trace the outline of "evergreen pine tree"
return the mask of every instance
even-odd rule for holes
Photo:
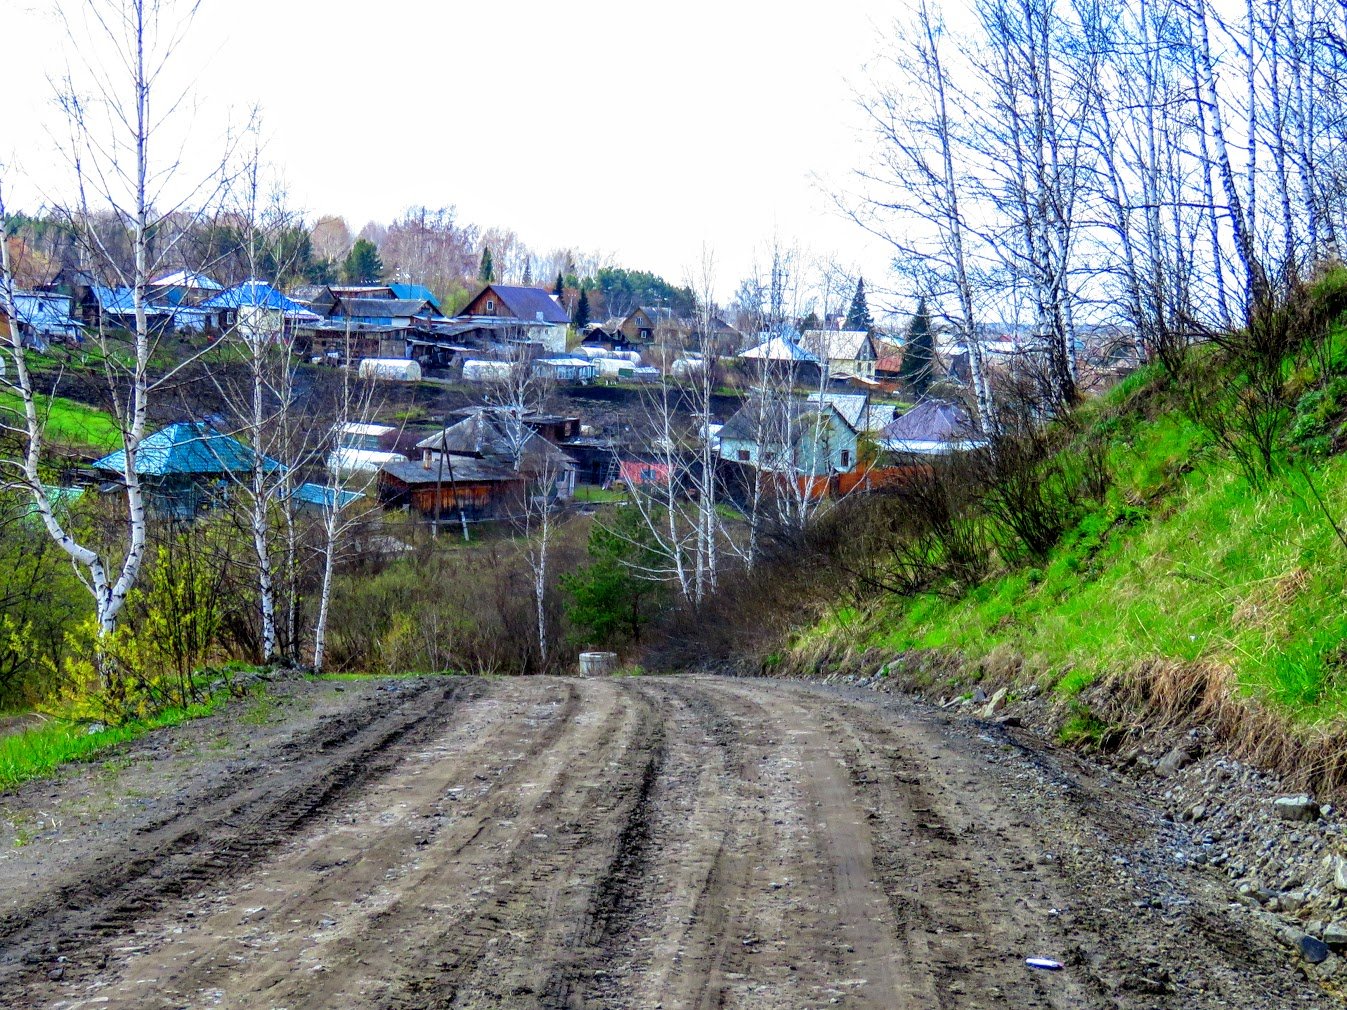
[[[489,247],[484,247],[482,254],[479,270],[479,280],[488,284],[494,282],[494,265],[492,253]]]
[[[849,331],[863,331],[873,334],[874,328],[874,322],[869,312],[865,293],[863,276],[858,281],[856,290],[846,317],[843,328]]]
[[[564,291],[563,276],[559,271],[552,294],[559,299],[563,296]]]
[[[526,256],[522,282],[523,286],[532,286],[533,282],[531,268],[531,257]]]
[[[383,277],[384,268],[375,244],[368,239],[360,238],[353,245],[343,265],[343,273],[345,281],[350,284],[373,284]]]
[[[933,336],[925,297],[919,300],[917,309],[909,325],[904,345],[899,377],[916,396],[923,396],[931,384],[934,359]]]
[[[586,291],[582,288],[576,303],[573,319],[573,325],[578,330],[582,330],[590,323],[590,312],[588,299]]]

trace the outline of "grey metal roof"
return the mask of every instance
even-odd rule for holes
[[[451,454],[477,457],[513,468],[514,453],[518,447],[522,458],[521,469],[537,471],[546,462],[562,466],[573,465],[573,460],[504,409],[482,407],[474,410],[462,420],[418,442],[416,448],[438,450],[442,447]]]
[[[541,288],[492,284],[484,288],[471,300],[475,300],[489,287],[513,316],[521,320],[565,324],[570,322],[569,314],[552,296],[548,291]]]
[[[959,442],[979,436],[978,428],[963,407],[952,402],[926,399],[883,428],[884,439],[906,441]]]
[[[395,462],[385,463],[380,469],[380,473],[386,473],[409,485],[420,485],[441,483],[447,486],[463,482],[507,482],[525,479],[510,467],[466,456],[449,453],[453,460],[446,460],[443,470],[434,459],[428,469],[421,461]]]
[[[730,418],[720,430],[719,436],[722,441],[728,440],[752,442],[758,441],[761,435],[777,436],[800,423],[802,419],[816,413],[821,409],[837,413],[836,408],[829,404],[823,406],[806,400],[775,398],[764,400],[754,397]],[[846,419],[839,413],[838,417],[845,423]]]
[[[395,318],[423,316],[432,316],[437,314],[429,301],[424,299],[365,298],[351,297],[340,297],[333,307],[332,315],[359,318]]]
[[[807,399],[811,402],[821,402],[831,404],[854,430],[861,431],[866,425],[866,416],[870,398],[865,394],[853,394],[822,392],[808,393]]]

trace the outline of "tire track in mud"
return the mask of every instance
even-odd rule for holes
[[[1145,812],[1128,793],[1116,793],[1076,756],[1018,740],[1004,727],[965,720],[956,727],[938,717],[894,717],[893,712],[823,694],[832,703],[827,723],[844,750],[853,780],[884,825],[904,808],[920,815],[908,829],[879,833],[887,842],[876,865],[895,906],[894,919],[920,922],[915,932],[938,982],[934,1007],[1157,1008],[1284,1005],[1283,999],[1318,1003],[1290,977],[1267,936],[1259,942],[1222,916],[1230,897],[1204,879],[1185,880],[1154,850]],[[1050,975],[1022,970],[1022,958],[1042,953],[1066,962],[1067,971]],[[1182,897],[1164,914],[1145,907],[1158,888]],[[1165,952],[1196,950],[1210,956],[1166,958]]]
[[[0,1006],[67,1007],[92,997],[106,1010],[196,1007],[373,1010],[681,1010],[848,1007],[858,1010],[1060,1010],[1328,1006],[1329,1002],[1221,918],[1221,895],[1197,896],[1189,913],[1164,923],[1134,908],[1135,884],[1113,868],[1116,855],[1152,837],[1127,799],[1111,803],[1107,780],[1042,748],[1023,758],[998,731],[800,684],[692,677],[595,680],[508,679],[470,685],[446,697],[429,688],[308,735],[315,753],[267,780],[220,789],[204,811],[164,821],[146,834],[186,847],[156,860],[139,848],[91,911],[33,918],[38,943],[82,922],[64,981],[53,984],[17,969],[0,977]],[[1200,953],[1164,992],[1130,987],[1121,974],[1148,965],[1157,938],[1179,951],[1187,929]],[[1038,952],[1068,962],[1063,973],[1031,973],[1022,958]],[[143,892],[153,905],[120,923],[109,914]],[[209,843],[211,814],[229,815],[228,844]],[[198,898],[190,868],[203,866],[218,894]]]
[[[922,980],[926,1005],[946,1010],[968,1007],[1083,1007],[1099,1005],[1077,980],[1056,978],[1050,990],[1037,974],[1024,971],[1022,958],[1029,953],[1060,950],[1060,938],[1044,925],[1046,917],[1027,914],[1011,883],[1033,864],[1037,853],[1006,850],[1004,834],[987,838],[974,818],[956,817],[949,807],[954,790],[943,790],[930,780],[934,761],[914,753],[904,738],[867,712],[843,703],[833,706],[820,723],[838,745],[841,760],[852,785],[867,810],[875,841],[874,871],[884,890],[895,929],[894,939]]]
[[[80,948],[100,938],[118,936],[174,899],[247,870],[257,856],[366,781],[386,773],[410,747],[435,732],[438,722],[480,689],[475,684],[423,684],[410,693],[401,690],[391,703],[324,724],[285,747],[299,766],[290,773],[300,781],[278,791],[239,775],[222,784],[214,799],[183,814],[142,827],[130,843],[97,859],[95,867],[78,867],[72,879],[41,899],[0,919],[0,990],[13,986],[36,965],[52,960],[43,950],[54,947],[74,961]],[[323,761],[303,760],[306,749],[325,753]]]
[[[601,681],[590,689],[616,692],[621,726],[609,725],[596,737],[597,752],[584,764],[564,755],[545,799],[529,812],[529,831],[499,854],[499,868],[493,871],[490,899],[457,919],[449,936],[457,941],[424,957],[421,968],[406,972],[395,988],[403,992],[388,1005],[404,1010],[505,1005],[561,1009],[583,1004],[583,982],[593,974],[605,938],[622,920],[633,884],[646,864],[648,801],[664,762],[664,734],[659,716],[645,699]]]
[[[545,792],[546,782],[526,782],[539,755],[574,733],[583,698],[575,685],[528,685],[504,701],[489,684],[451,726],[440,726],[346,803],[336,805],[263,854],[231,895],[204,902],[187,901],[137,930],[131,957],[122,957],[95,987],[118,1007],[211,1005],[249,1007],[259,1005],[385,1006],[382,980],[396,975],[404,958],[418,949],[418,933],[440,925],[429,903],[463,881],[442,882],[440,866],[469,862],[471,847],[517,816],[523,794]],[[153,983],[157,1002],[149,1003],[126,994]]]

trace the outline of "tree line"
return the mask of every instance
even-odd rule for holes
[[[876,144],[854,192],[840,198],[856,220],[891,242],[898,267],[939,312],[970,350],[974,389],[982,416],[994,423],[995,407],[982,344],[988,324],[1011,323],[1026,329],[1040,362],[1040,396],[1055,410],[1079,397],[1076,351],[1082,336],[1099,327],[1125,327],[1143,360],[1175,354],[1196,340],[1248,324],[1259,304],[1340,252],[1343,218],[1345,46],[1343,5],[1315,0],[1247,0],[1243,4],[1193,0],[972,0],[968,19],[955,26],[924,0],[896,30],[883,67],[863,101]]]

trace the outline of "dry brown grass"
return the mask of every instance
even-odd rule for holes
[[[1213,743],[1234,757],[1281,776],[1291,788],[1305,789],[1323,797],[1347,794],[1347,726],[1304,727],[1240,694],[1231,671],[1220,665],[1156,661],[1134,670],[1108,679],[1089,688],[1088,704],[1099,718],[1124,730],[1119,739],[1150,733],[1204,727],[1211,733]]]

